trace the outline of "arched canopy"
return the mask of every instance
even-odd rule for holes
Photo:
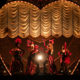
[[[72,36],[73,35],[78,38],[80,38],[80,6],[77,5],[69,1],[63,1],[65,2],[57,1],[53,2],[47,5],[40,10],[40,9],[32,4],[29,3],[24,1],[13,1],[15,2],[11,2],[3,6],[0,10],[0,38],[5,38],[7,36],[11,37],[9,38],[14,38],[18,36],[23,37],[21,38],[25,38],[29,36],[30,36],[34,38],[36,38],[40,36],[45,37],[43,38],[48,38],[50,36],[59,37],[63,35],[64,36],[67,38]]]

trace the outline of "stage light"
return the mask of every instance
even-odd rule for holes
[[[44,63],[46,59],[46,55],[43,54],[45,53],[39,53],[35,55],[35,61],[39,63]]]
[[[43,60],[43,56],[42,55],[38,55],[37,58],[39,60]]]
[[[36,64],[37,64],[39,68],[44,67],[44,64],[47,59],[47,55],[45,53],[41,52],[36,54],[34,59]]]

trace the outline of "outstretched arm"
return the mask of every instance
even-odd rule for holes
[[[48,47],[45,42],[45,40],[43,40],[44,46],[46,49]]]
[[[14,49],[12,49],[8,52],[12,55],[14,54]]]
[[[27,40],[27,46],[30,47],[31,47],[31,44],[30,46],[31,42],[30,40]]]

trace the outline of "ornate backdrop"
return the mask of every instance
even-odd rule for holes
[[[11,2],[3,6],[0,10],[0,38],[5,38],[7,36],[11,37],[9,38],[14,38],[18,36],[23,37],[21,38],[25,38],[29,36],[30,36],[34,38],[36,38],[40,36],[45,37],[43,38],[47,38],[51,36],[55,37],[59,37],[63,35],[64,36],[67,38],[72,36],[73,35],[78,38],[80,38],[80,6],[77,5],[72,2],[68,1],[64,1],[60,0],[62,1],[56,1],[49,4],[44,7],[40,10],[39,8],[32,4],[24,1],[17,1]]]

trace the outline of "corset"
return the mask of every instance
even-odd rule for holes
[[[68,58],[68,54],[67,52],[65,56],[65,53],[61,53],[63,62],[67,56]]]
[[[21,55],[20,57],[21,51],[17,51],[16,49],[14,56],[15,59],[17,60],[21,60]]]

